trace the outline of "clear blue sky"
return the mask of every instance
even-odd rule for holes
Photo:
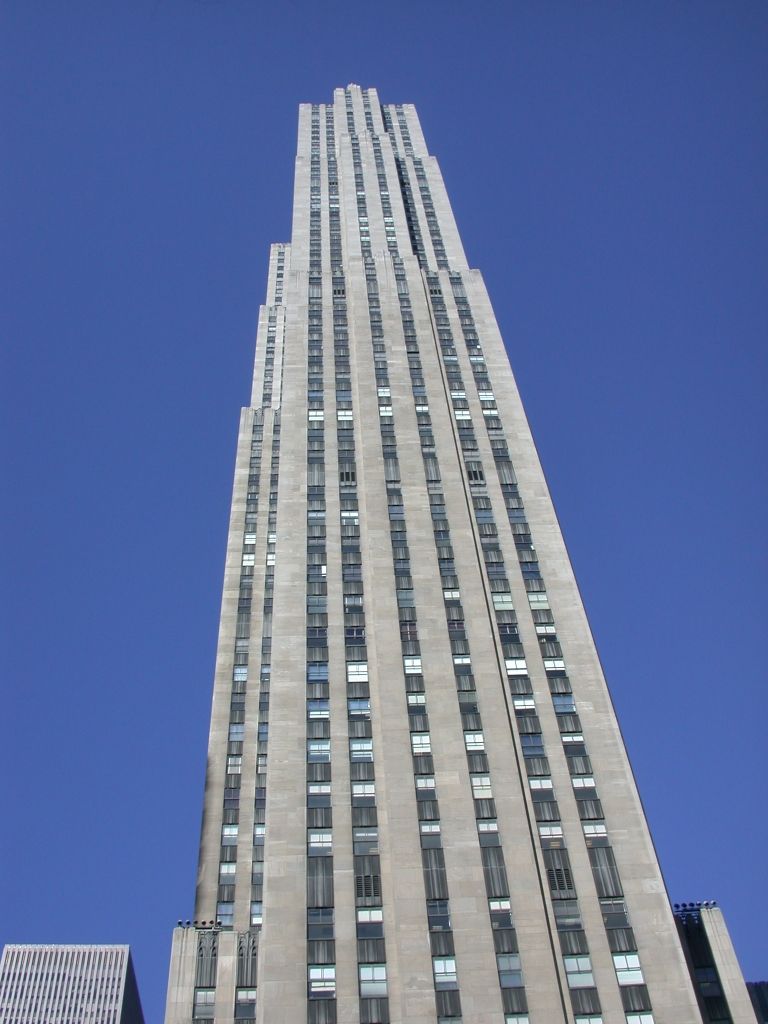
[[[333,88],[351,81],[377,87],[386,102],[414,102],[443,171],[471,262],[486,275],[581,584],[673,899],[719,899],[748,977],[766,977],[765,628],[765,357],[767,332],[768,8],[764,2],[553,2],[268,3],[257,0],[6,0],[0,8],[4,387],[4,625],[2,941],[130,941],[149,1020],[160,1021],[172,926],[191,915],[212,672],[238,411],[247,401],[258,306],[264,295],[269,242],[288,239],[298,102],[330,100]]]

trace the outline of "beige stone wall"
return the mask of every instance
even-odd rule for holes
[[[718,906],[700,908],[699,913],[710,947],[723,991],[734,1024],[754,1024],[755,1013],[722,912]]]
[[[270,310],[277,316],[272,407],[281,406],[281,433],[269,723],[263,910],[256,1019],[260,1024],[302,1024],[306,1020],[306,411],[310,107],[302,105],[300,119],[291,246],[286,246],[283,294],[277,295],[276,247],[269,265],[268,306],[261,308],[251,408],[242,412],[218,645],[195,916],[214,920],[216,903],[229,706],[252,423],[263,389],[265,339]],[[343,89],[334,94],[336,151],[339,163],[361,539],[391,1024],[434,1024],[434,994],[367,299],[361,252],[355,187]],[[660,872],[562,536],[480,272],[469,270],[436,160],[429,156],[413,106],[403,108],[414,154],[405,158],[429,266],[435,267],[433,247],[414,170],[414,158],[423,160],[451,269],[463,274],[567,664],[658,1024],[693,1024],[699,1019]],[[392,218],[407,274],[464,611],[532,1024],[573,1020],[502,654],[423,273],[412,253],[390,138],[386,136],[375,92],[370,93],[393,209]],[[504,1018],[427,491],[392,263],[388,251],[371,139],[364,130],[363,94],[351,91],[364,175],[369,225],[380,293],[464,1022],[500,1024]],[[337,1005],[340,1024],[359,1021],[337,473],[324,107],[321,107],[325,461],[336,934]],[[548,754],[606,1024],[625,1024],[624,1013],[538,642],[446,271],[440,274]],[[272,432],[275,408],[265,411],[238,841],[235,932],[248,929],[257,725],[258,679]],[[175,932],[166,1024],[190,1020],[193,990],[194,928]],[[217,989],[216,1021],[232,1021],[235,933],[224,931]],[[394,118],[393,134],[402,155],[403,130]]]

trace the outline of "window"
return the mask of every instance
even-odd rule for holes
[[[359,971],[360,993],[361,998],[370,998],[385,997],[387,994],[386,969],[386,964],[359,964]]]
[[[422,836],[439,836],[441,831],[440,822],[438,821],[422,821],[420,824],[420,832]]]
[[[220,882],[224,884],[233,884],[237,866],[235,862],[225,862],[220,864],[219,868]]]
[[[373,761],[373,739],[365,738],[360,739],[354,739],[350,740],[350,760],[356,762]]]
[[[428,927],[431,932],[440,931],[449,931],[451,927],[450,912],[448,900],[427,900]]]
[[[563,659],[559,658],[544,658],[543,662],[545,670],[564,669],[565,667],[565,663]]]
[[[574,699],[572,694],[553,694],[552,698],[554,709],[557,714],[570,714],[575,713],[576,707]]]
[[[317,740],[309,740],[307,743],[307,761],[311,763],[329,762],[331,758],[330,749],[330,739],[319,739]]]
[[[520,958],[518,954],[504,954],[496,956],[500,985],[503,988],[514,988],[523,986],[522,972],[520,966]]]
[[[333,939],[334,935],[334,908],[309,908],[307,911],[307,936],[309,940],[322,940]]]
[[[493,795],[492,790],[490,776],[486,775],[471,775],[471,782],[474,799],[491,799]]]
[[[584,788],[595,789],[595,781],[593,777],[589,776],[578,776],[572,778],[572,784],[575,789]]]
[[[231,928],[233,924],[234,912],[234,902],[221,902],[217,904],[216,919],[223,927]]]
[[[626,905],[623,899],[601,899],[600,903],[604,924],[607,929],[620,928],[628,928],[630,924]]]
[[[383,937],[383,912],[382,908],[359,908],[357,911],[357,939],[374,938],[379,938]]]
[[[358,782],[352,784],[351,790],[353,800],[355,800],[360,804],[372,804],[375,800],[375,784],[372,782]]]
[[[637,953],[626,953],[624,954],[613,954],[613,960],[619,985],[625,985],[644,984],[644,979]]]
[[[563,743],[567,748],[567,744],[582,744],[584,740],[583,734],[577,733],[564,733],[560,736]],[[568,754],[572,751],[566,750]]]
[[[626,1024],[654,1024],[654,1019],[652,1014],[648,1012],[643,1013],[630,1013],[626,1015]]]
[[[255,1008],[253,1005],[256,1001],[256,988],[239,988],[235,990],[235,1017],[251,1017]]]
[[[313,829],[309,829],[307,835],[307,840],[308,852],[310,856],[322,856],[331,855],[332,851],[332,833],[330,829],[321,830]]]
[[[193,1015],[194,1019],[213,1019],[214,1015],[215,993],[215,989],[199,988],[194,991],[194,1004]]]
[[[328,682],[328,662],[311,662],[307,664],[307,682]]]
[[[307,717],[311,720],[329,719],[330,715],[329,701],[325,699],[311,699],[307,701]]]
[[[506,659],[505,662],[506,672],[507,676],[522,675],[527,674],[527,669],[526,660],[523,658],[515,658],[511,659]]]
[[[263,922],[263,907],[261,902],[251,902],[250,909],[250,922],[252,926],[261,926]]]
[[[529,780],[529,786],[531,790],[553,790],[553,784],[551,778],[547,777],[531,777]]]
[[[482,751],[485,749],[484,744],[484,736],[482,732],[465,732],[464,734],[465,746],[467,751]]]
[[[552,838],[561,837],[563,834],[562,826],[558,825],[551,825],[539,824],[538,829],[539,833],[542,838]]]
[[[234,824],[222,826],[221,843],[222,846],[236,846],[238,837],[238,825]]]
[[[366,698],[356,698],[354,699],[349,699],[347,703],[348,707],[348,717],[352,719],[370,719],[370,700]]]
[[[363,855],[376,854],[379,852],[378,841],[378,829],[375,827],[355,827],[353,830],[353,851],[355,855]]]
[[[513,927],[510,899],[489,899],[489,911],[493,930],[509,929]]]
[[[421,657],[405,657],[403,660],[405,675],[417,674],[421,674],[422,670]]]
[[[582,930],[582,922],[577,900],[573,899],[555,900],[554,907],[556,923],[558,931]]]
[[[541,733],[532,733],[528,734],[522,734],[520,737],[524,757],[528,758],[545,756],[545,750]]]
[[[583,832],[586,837],[607,835],[607,829],[604,822],[598,822],[590,823],[588,822],[583,824]]]
[[[368,666],[367,662],[349,662],[347,665],[347,682],[368,682]]]
[[[457,989],[458,987],[455,958],[433,958],[433,970],[434,982],[436,990]]]
[[[315,998],[335,998],[336,991],[335,976],[335,965],[308,965],[308,995],[310,999]]]
[[[244,724],[231,724],[229,727],[229,733],[228,738],[230,742],[242,742],[244,739],[244,732],[245,728]]]
[[[307,806],[311,808],[316,807],[330,807],[331,803],[331,788],[330,783],[311,783],[307,785]]]
[[[415,781],[417,791],[427,791],[434,792],[435,788],[435,780],[434,776],[416,776]]]
[[[411,738],[412,754],[417,755],[431,753],[431,739],[429,733],[412,733]]]
[[[569,988],[582,988],[594,986],[594,980],[591,967],[591,960],[589,956],[567,956],[563,959]]]

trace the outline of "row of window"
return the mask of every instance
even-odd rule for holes
[[[365,640],[365,617],[362,583],[359,588],[359,603],[345,602],[345,644],[349,640],[347,651],[348,719],[351,783],[353,844],[357,913],[358,956],[376,954],[377,963],[358,963],[360,1000],[361,1020],[387,1022],[389,1017],[380,863],[378,853],[378,821],[376,805],[373,747],[370,718],[370,698]],[[355,476],[348,485],[341,469],[346,457],[339,448],[339,494],[342,524],[342,558],[346,550],[360,558],[359,520]],[[345,96],[347,124],[352,149],[353,169],[355,178],[359,237],[364,256],[369,255],[371,247],[365,191],[362,183],[360,154],[351,99],[348,89]],[[385,226],[389,241],[395,233],[391,218]],[[355,645],[366,661],[354,658]],[[338,422],[339,439],[344,426],[344,420]],[[334,335],[336,331],[337,310],[334,304]],[[337,361],[336,377],[338,386],[340,369]],[[337,416],[342,412],[337,401]]]
[[[425,475],[429,497],[436,553],[444,590],[444,607],[456,678],[459,706],[465,728],[465,742],[470,781],[475,807],[478,833],[488,897],[493,899],[504,899],[509,907],[509,891],[503,854],[498,833],[489,768],[471,665],[470,648],[466,633],[445,502],[440,483],[440,471],[432,437],[430,411],[412,373],[412,390],[420,429]],[[503,930],[491,915],[499,970],[499,982],[505,1011],[524,1013],[527,1009],[511,915],[508,910],[509,927]],[[402,271],[403,285],[398,288],[401,312],[410,308],[405,275]],[[410,360],[418,358],[418,341],[406,334],[406,346]],[[511,972],[509,958],[513,958],[517,968]],[[409,320],[403,319],[404,330],[408,330]]]
[[[365,239],[361,232],[361,247],[365,262],[370,324],[375,365],[381,441],[384,459],[394,568],[396,575],[405,686],[409,715],[420,718],[425,699],[415,611],[410,580],[410,566],[404,510],[399,482],[400,478],[385,347],[379,311],[380,306],[375,263],[366,257]],[[438,1019],[459,1019],[461,1011],[455,960],[452,956],[453,946],[439,828],[439,808],[435,792],[429,734],[412,732],[412,743],[414,781],[419,808],[421,837],[424,850],[424,881],[433,957],[432,964]],[[391,209],[381,151],[376,139],[374,154],[383,213],[386,221]],[[438,897],[445,910],[439,934],[432,930],[430,897]],[[355,172],[358,191],[358,208],[366,208],[360,161],[355,159]],[[393,235],[387,238],[392,259],[397,261],[397,242]]]
[[[308,289],[308,325],[307,378],[308,408],[307,443],[307,530],[306,623],[307,663],[306,774],[307,796],[307,994],[309,1001],[308,1020],[313,1021],[318,1013],[316,1000],[335,1000],[335,969],[332,808],[331,799],[330,698],[328,679],[327,629],[319,624],[327,622],[324,444],[323,399],[323,356],[322,279],[310,273]],[[318,260],[321,248],[320,205],[320,117],[313,107],[312,123],[310,230],[310,254]],[[331,1019],[335,1019],[335,1005]]]
[[[528,526],[513,471],[474,322],[460,275],[451,275],[452,290],[469,357],[520,564],[540,646],[540,652],[550,687],[553,707],[561,724],[561,733],[595,877],[598,894],[606,899],[621,895],[620,883],[606,834],[602,813],[583,739],[571,689]],[[539,821],[554,822],[559,818],[529,680],[512,679],[514,707],[529,768],[529,783]],[[639,962],[630,970],[619,966],[623,955],[637,959],[632,935],[624,914],[624,927],[608,930],[613,949],[621,949],[615,961],[619,986],[639,986],[624,1002],[627,1009],[650,1010]],[[556,851],[551,846],[562,846],[562,827],[556,824],[538,824],[545,858],[560,863],[548,865],[548,876],[553,894],[575,897],[565,848]],[[444,319],[438,328],[449,345],[453,341],[437,277],[430,284],[430,298],[434,308]],[[579,972],[573,972],[573,958],[566,958],[566,973],[570,989],[590,989],[592,983],[578,982]],[[588,1009],[590,1014],[599,1013],[599,1001],[584,998],[584,991],[574,998],[575,1011]],[[496,533],[488,529],[493,514],[479,516],[477,506],[475,512],[481,536]],[[564,952],[575,945],[573,935],[563,945]],[[521,669],[526,662],[512,660],[512,665]],[[586,953],[585,939],[578,942]],[[545,769],[547,774],[531,774]],[[499,629],[502,642],[507,639]]]
[[[257,524],[264,426],[263,412],[256,411],[252,431],[237,611],[235,647],[230,702],[217,900],[215,920],[221,928],[232,929],[234,916],[245,718],[245,702],[247,688]],[[280,441],[279,413],[274,413],[271,456],[267,549],[265,564],[262,630],[256,775],[254,795],[254,830],[251,874],[250,927],[257,932],[262,923],[262,905],[264,821],[271,639],[271,617],[274,576],[277,503],[277,477]],[[212,1017],[216,980],[216,957],[212,957],[212,968],[205,979],[198,978],[195,990],[193,1013],[195,1019]],[[252,1016],[250,1005],[255,999],[255,989],[239,986],[236,991],[235,1018]],[[255,968],[255,951],[251,959]],[[275,322],[270,315],[269,327]]]
[[[275,283],[274,304],[278,305],[282,304],[286,263],[286,250],[284,245],[277,245],[276,250],[276,266]]]
[[[477,448],[473,425],[438,275],[429,275],[429,289],[458,430],[467,465],[467,473],[472,493],[473,512],[481,539],[486,571],[492,591],[498,631],[523,750],[526,756],[534,752],[525,746],[532,734],[536,737],[536,757],[526,758],[529,789],[532,797],[550,892],[554,900],[569,898],[576,908],[576,894],[567,853],[564,847],[561,826],[550,823],[559,819],[554,793],[537,718],[524,651],[519,638],[516,618],[490,500],[485,491],[485,477],[481,463],[467,459],[467,452],[475,452]],[[596,989],[586,976],[577,979],[568,972],[573,963],[566,956],[564,966],[575,1012],[579,1017],[599,1013],[600,1005]],[[503,492],[514,486],[514,477],[504,438],[492,437],[492,450]],[[579,915],[578,925],[561,944],[564,954],[578,951],[588,961],[588,948]],[[521,536],[514,537],[526,584],[538,576],[538,566],[531,546],[527,557],[521,557]],[[496,409],[490,382],[484,380],[478,387],[484,411],[495,417]],[[467,318],[461,317],[463,329]],[[536,726],[533,734],[528,726]]]
[[[376,954],[377,962],[360,961],[358,968],[362,1017],[371,1022],[388,1020],[385,952],[377,830],[373,751],[371,733],[367,662],[365,652],[365,628],[354,449],[353,418],[349,369],[345,291],[338,210],[331,201],[330,219],[330,243],[334,298],[333,315],[342,547],[342,569],[347,660],[347,702],[351,783],[353,841],[359,954]],[[337,179],[337,170],[332,152],[332,120],[329,115],[327,122],[329,192],[332,201]],[[330,838],[322,833],[311,837],[320,851]],[[315,747],[315,756],[326,756],[325,749]],[[322,630],[328,623],[317,619],[316,629]],[[323,997],[327,999],[335,995],[335,987]],[[316,606],[316,614],[323,615],[327,611]],[[322,713],[323,709],[313,708],[308,714]],[[315,431],[320,426],[315,414]]]

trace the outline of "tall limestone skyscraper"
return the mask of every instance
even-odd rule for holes
[[[260,313],[251,404],[241,415],[214,690],[194,924],[174,932],[166,1024],[209,1019],[267,1024],[448,1024],[691,1024],[700,1020],[665,889],[571,567],[482,277],[468,266],[437,162],[429,155],[414,107],[380,104],[376,91],[355,86],[337,90],[332,104],[301,106],[291,242],[272,248],[266,303]]]

